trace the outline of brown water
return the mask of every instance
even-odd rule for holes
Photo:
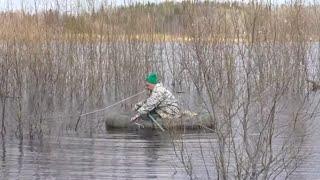
[[[16,138],[2,140],[1,145],[1,162],[0,179],[188,179],[188,177],[178,160],[173,150],[171,142],[167,134],[155,131],[144,131],[126,132],[114,131],[89,137],[77,135],[73,135],[57,138],[45,138],[41,141],[31,142],[22,142],[15,139]],[[213,134],[208,133],[202,134],[193,131],[193,133],[185,134],[184,138],[188,148],[188,153],[192,155],[192,159],[194,170],[194,174],[197,179],[215,179],[214,164],[211,158],[206,159],[206,165],[210,171],[207,172],[204,167],[204,162],[200,153],[199,142],[202,146],[206,157],[209,153],[210,144],[214,141]],[[303,147],[306,149],[312,149],[313,153],[290,179],[320,179],[320,137],[318,134]]]

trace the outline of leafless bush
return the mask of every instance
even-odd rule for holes
[[[185,68],[199,93],[215,127],[214,136],[218,141],[212,145],[212,159],[214,160],[217,179],[274,179],[280,176],[287,179],[307,155],[307,152],[301,152],[301,148],[308,133],[314,114],[314,109],[319,103],[309,100],[306,81],[310,74],[308,54],[312,45],[307,38],[306,21],[302,20],[305,12],[303,4],[295,3],[288,10],[289,27],[280,27],[284,24],[277,24],[280,12],[277,8],[272,10],[269,6],[253,2],[244,11],[228,10],[221,12],[224,21],[217,21],[213,24],[209,16],[211,11],[199,10],[196,6],[190,7],[190,17],[195,17],[199,12],[203,18],[199,24],[196,19],[191,18],[186,23],[192,25],[187,29],[194,35],[190,43],[181,46],[181,51],[189,53],[181,55],[181,65]],[[177,155],[180,159],[184,159],[188,153],[184,145],[183,139],[178,137],[178,141],[174,143],[175,147],[179,147]],[[190,175],[190,162],[192,158],[187,156],[187,160],[182,161],[187,173],[192,180],[195,174]],[[278,33],[285,33],[286,28],[290,28],[290,32],[284,40]],[[216,27],[227,27],[221,31],[205,31]],[[230,39],[230,34],[235,34],[236,39]],[[214,37],[211,42],[206,37]],[[216,34],[225,34],[220,37]]]
[[[308,130],[308,121],[313,118],[317,103],[310,101],[306,79],[317,80],[319,76],[319,56],[315,55],[319,50],[319,5],[306,5],[298,1],[283,5],[273,5],[269,3],[253,1],[249,3],[187,2],[177,3],[169,2],[158,4],[135,4],[124,7],[103,6],[96,8],[93,1],[89,1],[88,10],[74,9],[70,12],[58,5],[57,9],[39,9],[36,2],[34,15],[23,10],[15,12],[4,12],[0,14],[1,25],[0,30],[0,67],[1,131],[3,135],[9,130],[21,138],[25,137],[34,138],[53,133],[57,130],[78,131],[81,127],[93,133],[101,120],[98,115],[79,118],[79,114],[104,107],[140,91],[143,86],[143,77],[147,72],[156,70],[161,76],[164,83],[171,86],[175,92],[187,92],[179,95],[188,100],[195,96],[196,107],[207,112],[215,128],[210,130],[214,133],[217,140],[212,149],[217,179],[269,179],[284,175],[288,177],[303,158],[301,148]],[[191,156],[181,140],[175,145],[177,154],[191,179],[195,177]],[[118,107],[128,110],[134,101],[129,101]],[[178,132],[172,132],[176,139],[182,139]]]

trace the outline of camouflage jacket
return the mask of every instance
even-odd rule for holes
[[[180,109],[178,105],[178,103],[176,99],[171,92],[164,88],[162,84],[160,83],[159,83],[155,85],[155,87],[148,98],[144,101],[137,104],[136,103],[136,108],[139,115],[144,115],[152,111],[153,110],[163,118],[177,118],[181,116]]]

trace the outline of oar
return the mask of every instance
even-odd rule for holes
[[[148,116],[153,122],[154,123],[164,132],[165,131],[163,127],[155,120],[153,116],[150,115],[152,114],[148,114]]]

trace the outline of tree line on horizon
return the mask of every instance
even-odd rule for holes
[[[320,6],[317,4],[304,4],[300,1],[296,1],[289,4],[275,5],[268,3],[261,3],[254,1],[251,3],[229,2],[195,2],[186,1],[182,2],[144,3],[137,3],[126,6],[122,6],[114,7],[101,5],[98,9],[91,8],[91,11],[79,11],[75,13],[70,13],[52,9],[39,11],[36,13],[29,13],[22,10],[10,12],[1,12],[0,19],[2,23],[0,39],[18,39],[38,40],[43,39],[43,34],[47,34],[46,38],[59,39],[74,35],[83,36],[84,40],[90,39],[98,41],[101,35],[105,41],[109,41],[126,37],[134,37],[138,36],[137,40],[142,40],[138,37],[147,37],[146,40],[165,40],[166,35],[170,37],[169,40],[175,40],[179,37],[199,38],[200,31],[202,38],[217,42],[236,39],[247,42],[263,41],[274,42],[287,42],[298,41],[302,38],[308,40],[319,41],[319,14]],[[197,28],[197,33],[192,31]]]

